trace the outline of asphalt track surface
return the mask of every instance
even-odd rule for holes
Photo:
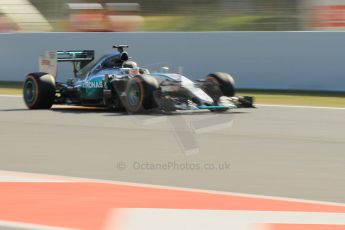
[[[167,116],[162,114],[140,115],[130,115],[95,109],[55,106],[52,110],[44,111],[40,110],[32,111],[26,109],[20,97],[0,97],[0,170],[28,172],[87,178],[110,180],[213,190],[334,202],[345,203],[345,109],[261,106],[257,109],[242,109],[228,113],[216,114],[208,112],[182,113]]]

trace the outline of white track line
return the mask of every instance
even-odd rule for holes
[[[1,221],[0,219],[0,230],[1,228],[2,227],[20,229],[38,230],[72,230],[74,229],[66,228],[54,227],[50,226],[40,225],[25,223],[19,222],[5,221]]]
[[[254,104],[260,107],[275,107],[290,108],[294,108],[311,109],[321,109],[338,110],[345,110],[345,107],[331,107],[315,106],[307,106],[293,105],[289,105],[273,104]],[[345,98],[344,99],[345,101]]]
[[[224,230],[234,229],[237,230],[257,230],[254,225],[275,223],[282,224],[300,224],[325,225],[338,225],[345,225],[345,213],[304,212],[291,212],[269,211],[240,211],[218,210],[192,210],[184,209],[180,210],[174,209],[148,209],[143,208],[139,209],[121,209],[122,220],[119,217],[118,210],[113,210],[113,214],[109,213],[108,223],[103,230],[111,230],[115,229],[128,230],[172,230],[181,229]],[[120,219],[120,224],[118,223]]]
[[[20,95],[6,95],[0,94],[0,97],[15,98],[23,97]]]

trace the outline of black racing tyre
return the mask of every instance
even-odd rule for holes
[[[27,75],[24,81],[23,88],[23,93],[24,101],[26,105],[29,109],[50,109],[54,103],[55,97],[55,80],[53,76],[49,74],[40,72],[38,73],[31,73]]]
[[[211,81],[215,84],[218,85],[224,96],[226,96],[233,97],[235,94],[235,82],[234,80],[229,74],[221,72],[217,72],[215,73],[209,74],[206,78],[206,80]]]
[[[153,94],[155,90],[159,89],[159,85],[156,79],[149,75],[137,75],[128,81],[126,89],[126,101],[125,106],[128,112],[133,113],[141,113],[153,108],[157,106],[156,105]]]

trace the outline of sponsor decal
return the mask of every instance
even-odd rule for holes
[[[39,58],[39,71],[41,72],[45,72],[51,74],[52,76],[56,76],[57,68],[57,56],[56,52],[47,51],[43,56],[42,54]]]
[[[50,65],[50,60],[42,59],[41,60],[41,65]]]
[[[90,82],[83,82],[82,84],[82,88],[103,88],[104,86],[103,87],[103,83],[102,81],[96,82],[92,82],[92,81]]]

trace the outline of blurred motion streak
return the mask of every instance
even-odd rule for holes
[[[345,30],[345,2],[337,0],[305,0],[302,6],[304,10],[304,15],[305,25],[306,29],[317,30]]]
[[[120,1],[108,0],[0,0],[0,31],[5,32],[18,30],[19,31],[77,31],[100,32],[133,31],[288,31],[311,30],[343,30],[345,26],[345,5],[343,0],[227,0],[172,0],[168,1],[152,0],[126,0]]]
[[[78,32],[82,31],[89,32],[154,31],[288,31],[311,30],[345,30],[345,2],[341,0],[225,0],[173,0],[169,1],[151,0],[124,0],[120,2],[112,0],[0,0],[0,32],[23,31],[71,31]]]
[[[316,225],[318,224],[280,224],[274,223],[276,224],[264,224],[260,226],[258,226],[258,230],[345,230],[345,225],[340,225],[332,224],[327,225],[323,224]]]
[[[25,31],[50,31],[53,29],[50,24],[44,16],[38,11],[36,7],[31,4],[28,0],[0,0],[0,32],[9,32],[14,30]]]
[[[98,32],[125,31],[137,31],[141,29],[142,18],[136,14],[140,8],[138,4],[132,3],[107,3],[103,5],[98,3],[67,3],[68,7],[70,11],[69,22],[70,27],[71,31]]]

